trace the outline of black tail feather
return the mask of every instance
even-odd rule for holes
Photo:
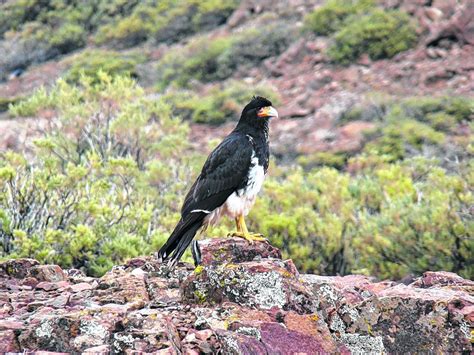
[[[181,219],[170,236],[165,244],[161,248],[158,253],[158,260],[161,262],[168,260],[168,264],[170,268],[175,266],[182,256],[192,241],[198,230],[202,227],[204,218],[207,214],[197,212],[199,213],[192,213]]]

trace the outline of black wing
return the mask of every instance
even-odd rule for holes
[[[201,210],[212,211],[223,204],[232,193],[240,188],[244,187],[247,181],[247,175],[251,164],[251,160],[253,149],[252,145],[246,136],[239,133],[234,133],[226,137],[223,141],[209,156],[203,167],[201,173],[187,195],[181,211],[182,217],[194,210]]]

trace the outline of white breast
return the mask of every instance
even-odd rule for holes
[[[258,159],[255,154],[255,152],[253,152],[249,171],[247,177],[247,185],[243,188],[238,190],[230,195],[224,204],[210,213],[205,219],[205,223],[213,225],[217,223],[222,215],[226,215],[231,218],[235,218],[241,215],[247,216],[255,202],[256,197],[262,186],[265,178],[265,174],[263,166],[259,165]]]

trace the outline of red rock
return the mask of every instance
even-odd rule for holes
[[[66,273],[57,265],[39,265],[31,268],[29,273],[39,281],[53,282],[66,281],[67,277]]]
[[[50,282],[42,281],[44,282],[39,282],[36,286],[37,289],[42,289],[46,291],[49,291],[58,289],[60,287],[56,284],[58,283]]]
[[[39,265],[39,261],[32,259],[22,258],[20,259],[15,259],[7,260],[6,262],[0,263],[0,275],[7,275],[16,278],[25,278],[28,274],[29,270],[34,266]]]
[[[304,353],[391,353],[422,352],[428,349],[441,353],[458,352],[472,353],[469,330],[474,322],[473,282],[447,272],[427,272],[409,285],[389,281],[377,282],[372,278],[360,275],[350,275],[342,277],[309,275],[300,275],[291,260],[281,261],[279,250],[264,243],[249,245],[242,239],[226,238],[200,242],[207,262],[193,272],[190,265],[181,263],[172,271],[167,271],[152,257],[137,258],[123,267],[114,269],[99,279],[94,279],[70,285],[66,281],[42,282],[34,291],[22,290],[24,280],[0,277],[0,348],[20,353],[28,349],[40,349],[44,351],[95,354],[121,353],[192,354],[231,353],[239,350],[242,354]],[[52,284],[56,288],[45,291]]]
[[[287,329],[279,323],[264,323],[261,327],[261,342],[263,343],[270,354],[279,352],[284,354],[301,353],[317,353],[321,354],[326,353],[324,345],[315,338],[314,337]],[[328,342],[332,342],[332,339],[328,339]]]
[[[94,287],[89,283],[85,282],[81,282],[81,283],[74,284],[69,286],[69,289],[73,292],[79,292],[93,289]]]
[[[280,251],[266,242],[259,242],[252,244],[250,244],[242,238],[232,237],[222,239],[209,239],[198,242],[201,250],[202,265],[218,264],[223,262],[230,263],[234,263],[246,261],[252,261],[256,256],[263,258],[271,257],[276,258],[281,258],[281,254]]]
[[[22,286],[23,285],[29,286],[33,288],[38,284],[38,280],[36,278],[30,277],[25,277],[21,282]]]
[[[136,302],[138,307],[149,301],[148,293],[146,289],[146,285],[144,280],[133,276],[120,269],[116,269],[107,273],[101,278],[98,286],[94,291],[94,299],[95,299],[102,304],[113,303],[124,304],[130,302]]]
[[[455,285],[462,286],[474,286],[474,281],[464,279],[458,275],[452,272],[440,271],[434,272],[428,271],[424,273],[423,272],[423,276],[412,284],[415,287],[426,288],[438,286],[451,286]]]
[[[331,335],[326,323],[316,313],[311,315],[300,315],[294,312],[288,312],[284,318],[284,323],[288,329],[311,337],[319,343],[326,353],[334,353],[338,352],[339,345],[335,341]]]
[[[0,319],[0,330],[12,330],[23,329],[24,327],[24,326],[23,322],[21,322],[13,320],[2,319],[1,321]]]
[[[0,330],[0,351],[5,352],[19,352],[20,350],[14,331],[15,330]]]
[[[108,345],[100,345],[102,346],[97,346],[86,349],[82,352],[82,355],[106,355],[110,354],[111,350],[111,347]]]

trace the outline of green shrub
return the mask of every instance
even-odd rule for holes
[[[363,13],[374,6],[374,0],[330,0],[307,15],[304,20],[304,28],[317,34],[322,35],[328,35],[336,31],[343,26],[344,20],[351,15]]]
[[[280,24],[279,28],[272,26],[265,29],[249,29],[234,36],[223,37],[210,39],[205,36],[199,37],[183,47],[177,47],[167,53],[158,63],[157,70],[159,74],[158,86],[161,90],[171,83],[179,87],[186,87],[193,79],[205,82],[228,79],[237,69],[245,70],[258,65],[266,58],[280,54],[289,44],[290,36],[288,36],[290,30],[288,26]]]
[[[102,50],[87,50],[80,53],[79,55],[68,58],[66,62],[71,64],[70,68],[67,72],[65,77],[69,82],[78,83],[82,75],[93,78],[94,82],[100,81],[99,72],[105,73],[112,76],[118,76],[116,75],[137,77],[136,66],[146,60],[145,56],[138,54],[125,54],[112,51]]]
[[[6,98],[0,97],[0,113],[8,110],[10,106],[11,105],[12,105],[19,102],[21,99],[21,97]]]
[[[222,53],[218,59],[218,76],[222,78],[230,77],[237,69],[241,70],[249,69],[260,64],[264,60],[268,58],[277,56],[283,52],[291,43],[295,35],[292,27],[288,23],[280,22],[276,25],[269,25],[262,27],[250,29],[239,35],[232,44]]]
[[[460,122],[464,120],[468,121],[474,119],[474,99],[469,97],[455,96],[445,96],[443,97],[416,97],[403,100],[400,104],[401,108],[406,115],[410,116],[422,121],[430,121],[427,117],[431,114],[439,113],[443,113],[450,116],[455,119],[456,122]]]
[[[232,45],[232,38],[218,38],[210,41],[204,36],[193,41],[184,47],[175,48],[167,53],[160,61],[157,68],[158,74],[158,87],[163,89],[171,83],[180,87],[186,86],[193,79],[204,81],[211,81],[225,78],[219,76],[218,67],[218,58],[228,48]]]
[[[335,62],[347,64],[357,59],[361,54],[366,53],[373,59],[391,58],[398,53],[406,50],[412,47],[416,42],[417,37],[415,28],[411,23],[407,14],[396,10],[386,11],[375,9],[363,15],[354,15],[346,20],[341,28],[334,35],[334,45],[329,48],[328,54]]]
[[[50,1],[40,0],[20,0],[18,1],[11,1],[0,4],[0,36],[3,36],[5,32],[19,29],[23,23],[34,20],[44,8],[44,6]]]
[[[332,167],[338,169],[342,169],[346,162],[347,158],[346,154],[342,153],[321,152],[317,152],[309,155],[305,155],[298,157],[297,162],[302,166],[307,169],[307,168],[311,168],[319,166],[325,166]]]
[[[445,133],[454,134],[460,122],[472,120],[474,109],[474,100],[468,97],[456,96],[446,96],[442,97],[414,97],[401,100],[388,99],[375,105],[359,105],[346,112],[341,119],[342,123],[354,120],[364,120],[374,122],[378,125],[373,131],[366,133],[364,152],[379,155],[389,156],[392,161],[414,156],[418,154],[424,154],[426,150],[430,150],[429,154],[433,154],[439,157],[445,157],[450,151],[461,159],[467,154],[459,154],[459,152],[466,149],[468,144],[461,136],[454,139],[446,139]]]
[[[420,274],[427,270],[452,270],[468,278],[473,276],[473,260],[474,242],[469,238],[474,226],[466,212],[474,197],[468,186],[473,182],[469,167],[462,168],[460,175],[452,175],[423,158],[398,164],[383,164],[371,171],[365,171],[352,176],[327,168],[304,173],[299,169],[289,169],[283,177],[266,179],[264,190],[251,213],[249,226],[254,230],[269,236],[272,243],[283,249],[285,257],[291,257],[301,271],[332,275],[337,274],[360,273],[387,278],[401,278],[409,273]]]
[[[231,120],[236,121],[239,119],[242,109],[248,102],[253,95],[260,95],[269,98],[275,106],[278,104],[278,97],[276,93],[268,87],[264,85],[258,85],[250,89],[247,85],[237,82],[229,81],[217,86],[213,88],[204,95],[199,95],[190,91],[175,91],[169,92],[162,97],[163,101],[171,104],[172,108],[174,114],[186,120],[190,120],[197,123],[220,124]]]
[[[425,124],[411,119],[405,119],[398,121],[392,122],[380,128],[369,136],[369,142],[364,146],[364,151],[373,154],[390,156],[393,160],[397,160],[422,153],[425,146],[442,146],[445,141],[445,135],[441,132],[439,132]]]
[[[152,37],[157,42],[164,42],[171,43],[176,42],[185,37],[198,32],[214,28],[224,23],[238,5],[240,1],[236,0],[217,1],[213,0],[195,1],[197,0],[177,1],[166,0],[156,4],[143,2],[136,6],[128,17],[119,18],[113,22],[100,27],[95,37],[96,44],[106,44],[122,48],[133,46]]]
[[[0,157],[0,257],[34,257],[43,262],[58,263],[66,267],[79,267],[91,274],[99,275],[115,264],[122,262],[127,258],[152,252],[164,242],[177,219],[179,208],[178,201],[184,192],[183,182],[189,181],[195,163],[192,155],[185,154],[187,126],[171,117],[169,107],[145,95],[144,91],[128,78],[112,78],[103,73],[98,83],[84,76],[78,88],[61,81],[49,92],[43,90],[11,108],[11,115],[40,115],[48,108],[50,126],[46,136],[35,142],[34,159],[26,159],[20,155],[8,152]]]

